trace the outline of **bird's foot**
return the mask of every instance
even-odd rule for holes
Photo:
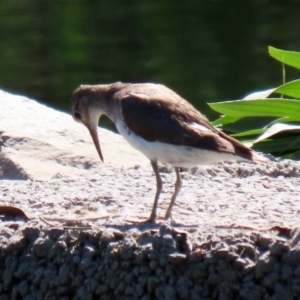
[[[174,219],[173,219],[171,214],[168,210],[165,215],[164,220],[167,221],[169,220],[174,221]]]
[[[147,218],[146,220],[139,222],[142,224],[156,224],[156,219]]]

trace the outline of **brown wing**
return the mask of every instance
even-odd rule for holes
[[[167,98],[167,94],[163,94],[163,99],[149,95],[140,93],[131,93],[124,97],[121,103],[124,119],[130,129],[148,141],[157,141],[177,145],[181,145],[219,152],[232,153],[243,157],[252,160],[252,150],[247,147],[236,140],[230,137],[211,126],[207,119],[190,104],[185,100],[181,98],[176,94],[175,98],[171,92],[170,98]],[[198,124],[209,130],[202,130],[193,125]]]

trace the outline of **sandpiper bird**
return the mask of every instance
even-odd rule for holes
[[[188,102],[170,89],[163,85],[150,83],[132,84],[118,82],[113,84],[97,85],[82,85],[72,94],[72,115],[75,121],[81,122],[88,128],[100,158],[103,162],[103,156],[101,150],[97,131],[100,115],[105,115],[114,122],[119,133],[126,139],[129,144],[144,154],[150,161],[156,177],[157,189],[151,214],[146,222],[155,222],[157,205],[162,188],[162,180],[159,173],[158,161],[174,166],[177,178],[170,204],[165,215],[165,219],[170,218],[173,205],[182,185],[180,167],[189,167],[201,164],[204,165],[220,161],[231,160],[247,160],[259,163],[266,163],[267,159],[260,156],[254,151],[238,141],[212,126],[207,119]]]

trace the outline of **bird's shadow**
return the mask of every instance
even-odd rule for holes
[[[134,229],[138,230],[142,232],[147,231],[157,231],[164,227],[172,228],[178,230],[187,230],[197,229],[199,226],[199,224],[188,225],[180,223],[178,223],[174,221],[159,221],[161,222],[153,223],[141,223],[135,222],[132,224],[117,224],[119,225],[113,224],[108,224],[103,226],[104,228],[109,229],[116,229],[121,231],[124,232]]]

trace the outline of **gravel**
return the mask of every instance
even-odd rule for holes
[[[298,227],[298,213],[300,205],[299,163],[287,161],[269,163],[268,167],[249,164],[225,163],[203,169],[195,168],[183,172],[183,188],[174,207],[173,222],[160,221],[154,225],[134,224],[132,220],[146,218],[150,212],[154,195],[155,179],[149,168],[137,167],[130,169],[100,169],[85,176],[64,177],[58,176],[49,181],[22,181],[0,180],[0,193],[1,205],[13,205],[21,208],[31,217],[0,217],[0,299],[198,299],[300,299],[300,231]],[[159,216],[163,216],[172,193],[174,176],[168,167],[161,167],[161,173],[165,184],[158,211]]]
[[[106,228],[85,230],[74,236],[70,230],[47,229],[40,221],[33,220],[28,222],[6,222],[6,226],[11,229],[10,236],[2,237],[1,248],[0,299],[84,299],[108,299],[296,299],[300,297],[300,271],[299,267],[300,249],[298,244],[293,247],[289,246],[289,238],[283,243],[282,238],[273,237],[268,246],[261,244],[261,239],[266,239],[266,234],[255,232],[247,233],[247,238],[242,238],[241,233],[219,232],[219,241],[206,242],[205,245],[195,245],[190,249],[189,234],[184,234],[167,224],[160,224],[157,229],[146,230],[129,229],[122,235],[113,228]],[[42,228],[37,237],[35,227]],[[141,237],[147,235],[147,243]]]

